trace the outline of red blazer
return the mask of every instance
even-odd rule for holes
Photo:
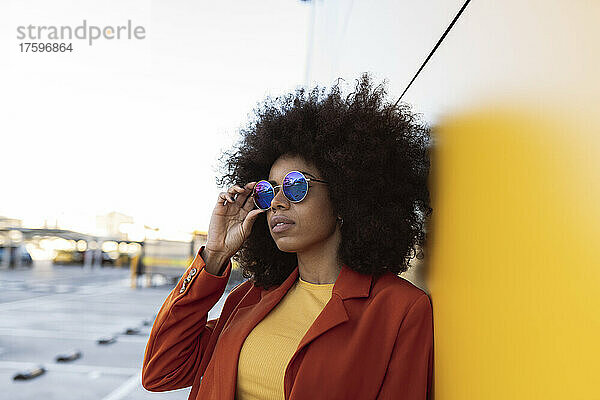
[[[427,293],[406,280],[392,273],[385,274],[378,279],[357,273],[344,264],[332,290],[332,297],[304,336],[286,368],[284,382],[285,400],[318,399],[385,399],[418,400],[430,399],[433,373],[433,329],[432,306]],[[231,260],[222,276],[212,275],[204,269],[205,263],[199,255],[201,248],[192,263],[166,299],[155,319],[145,351],[142,370],[142,386],[150,391],[158,392],[193,386],[188,399],[234,399],[238,359],[243,342],[252,329],[277,305],[298,277],[298,266],[281,285],[267,290],[254,286],[249,279],[235,287],[226,298],[219,318],[207,321],[208,313],[224,293],[231,271]]]

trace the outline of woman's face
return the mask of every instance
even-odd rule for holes
[[[336,220],[331,203],[328,196],[328,185],[320,182],[310,181],[307,195],[301,202],[293,203],[287,199],[280,187],[271,204],[271,208],[266,211],[269,231],[279,249],[285,252],[300,252],[312,249],[315,245],[319,245],[328,240],[332,240],[337,228]],[[293,170],[303,172],[308,179],[313,178],[324,180],[317,169],[300,158],[295,156],[283,155],[272,165],[268,180],[275,185],[281,185],[284,177],[287,173]],[[280,215],[288,218],[293,222],[280,232],[274,231],[271,222],[271,218]]]

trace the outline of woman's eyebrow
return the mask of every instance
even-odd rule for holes
[[[317,177],[309,172],[305,171],[299,171],[306,175],[308,175],[312,177],[313,178],[318,179]]]

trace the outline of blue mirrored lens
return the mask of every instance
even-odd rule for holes
[[[308,183],[305,178],[301,173],[293,171],[287,174],[284,179],[283,184],[283,190],[285,195],[289,200],[297,202],[302,200],[306,196],[308,189]]]
[[[258,207],[262,209],[266,209],[269,208],[274,197],[274,190],[272,186],[269,182],[264,181],[260,181],[255,185],[254,194],[254,199]]]

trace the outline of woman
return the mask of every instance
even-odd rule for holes
[[[316,87],[308,96],[302,89],[274,100],[269,97],[256,111],[256,119],[242,130],[243,139],[225,160],[225,172],[218,182],[230,188],[220,194],[211,218],[206,246],[202,246],[180,282],[168,296],[156,318],[144,355],[142,386],[151,391],[163,391],[192,386],[189,399],[430,399],[433,369],[433,329],[431,304],[427,293],[401,277],[416,249],[425,242],[425,221],[431,212],[427,187],[429,131],[405,105],[397,106],[384,102],[386,93],[382,84],[373,90],[368,74],[361,75],[354,92],[343,99],[336,84],[327,95]],[[229,293],[218,319],[207,321],[208,312],[222,296],[231,272],[231,256],[241,263],[246,280]]]

